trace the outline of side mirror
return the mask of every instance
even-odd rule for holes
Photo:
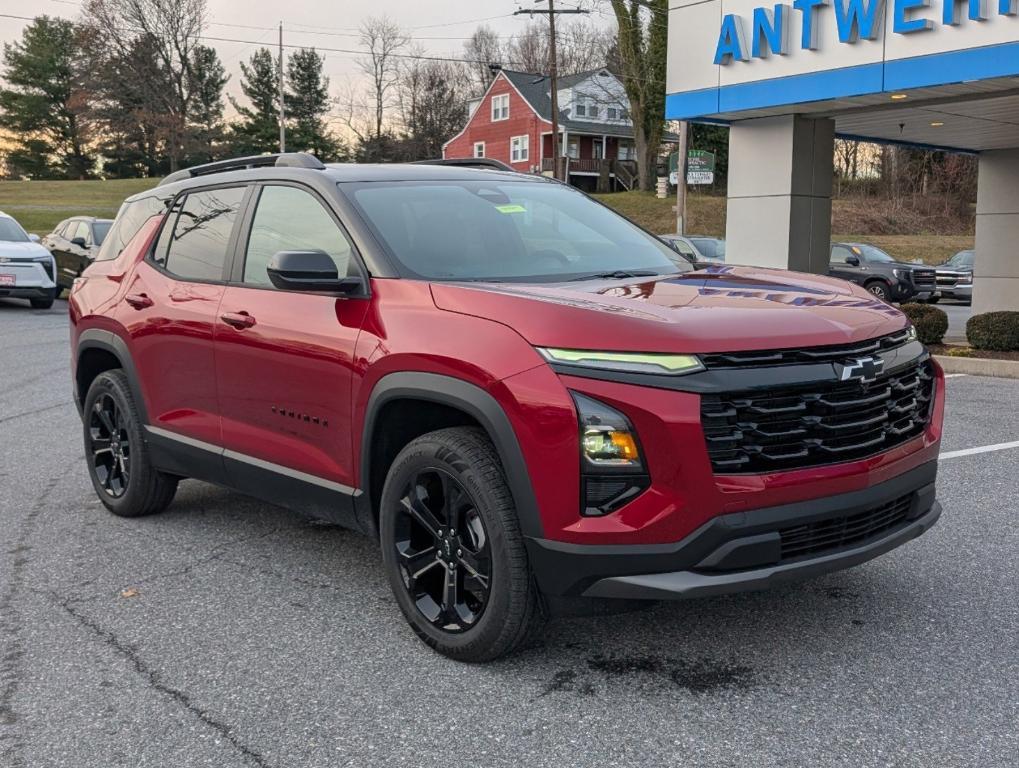
[[[860,266],[860,260],[856,255],[851,255],[846,257],[846,264],[853,266]]]
[[[31,242],[35,243],[39,243],[40,241],[40,237],[36,234],[29,233],[28,236]]]
[[[76,237],[71,239],[70,243],[80,248],[86,248],[86,242],[84,238],[80,237]]]
[[[359,277],[339,277],[335,263],[329,255],[319,250],[312,251],[280,251],[271,258],[267,268],[267,273],[272,284],[278,289],[296,291],[311,291],[333,293],[352,294],[363,290],[365,282]]]

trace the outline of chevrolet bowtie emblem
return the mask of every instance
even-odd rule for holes
[[[842,363],[836,363],[836,367],[840,381],[854,381],[869,382],[875,380],[882,370],[884,362],[882,358],[870,357],[852,359]]]

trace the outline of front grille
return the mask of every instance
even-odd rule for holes
[[[916,287],[921,289],[930,288],[934,288],[936,284],[936,272],[933,270],[914,270],[912,273],[913,282]]]
[[[718,353],[701,355],[702,363],[709,369],[813,363],[838,361],[888,350],[904,345],[908,340],[908,329],[902,330],[885,336],[843,345],[808,348]]]
[[[945,275],[939,274],[937,277],[937,285],[940,287],[955,287],[957,280],[957,276],[953,275]]]
[[[785,387],[759,392],[743,392],[703,395],[701,401],[701,418],[711,464],[716,473],[762,473],[849,461],[885,451],[922,433],[929,420],[933,396],[933,369],[928,359],[882,376],[871,382],[839,382]]]
[[[817,555],[829,551],[863,543],[897,527],[906,520],[911,508],[913,494],[908,494],[869,510],[851,515],[788,527],[779,531],[781,542],[781,557],[782,561]]]

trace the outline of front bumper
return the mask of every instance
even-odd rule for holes
[[[0,284],[0,297],[25,298],[46,298],[52,294],[53,289],[56,285],[52,277],[54,266],[52,260],[45,262],[24,260],[0,262],[0,274],[7,275],[13,275],[14,284]]]
[[[765,588],[779,582],[818,575],[863,563],[921,535],[936,522],[942,510],[935,498],[936,459],[877,485],[850,493],[743,512],[731,513],[712,518],[678,543],[656,545],[581,545],[538,539],[528,540],[530,560],[540,588],[548,595],[638,599],[682,599]],[[804,535],[814,536],[814,546],[804,545]]]
[[[967,285],[957,285],[951,288],[943,288],[939,290],[943,298],[972,300],[972,284]]]

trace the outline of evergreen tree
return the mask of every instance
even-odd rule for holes
[[[225,132],[223,117],[224,104],[223,89],[229,78],[214,48],[199,45],[193,52],[190,73],[191,83],[190,90],[192,101],[190,108],[189,153],[188,164],[207,162],[217,159],[221,155]]]
[[[4,78],[8,86],[0,90],[0,125],[15,135],[15,146],[8,156],[7,164],[11,174],[44,177],[85,179],[90,175],[95,161],[88,150],[90,135],[87,100],[83,94],[81,84],[82,66],[77,32],[73,22],[40,15],[24,29],[21,40],[4,46]]]
[[[289,55],[286,74],[287,86],[285,107],[288,126],[287,147],[296,151],[309,151],[325,161],[345,159],[347,153],[344,145],[328,131],[324,119],[329,110],[329,81],[322,71],[324,60],[313,48],[302,48]]]
[[[269,49],[261,48],[252,55],[248,63],[241,62],[241,90],[250,103],[250,107],[241,105],[231,96],[231,102],[242,119],[231,125],[230,143],[234,155],[248,155],[278,151],[279,140],[278,81],[278,67]]]

